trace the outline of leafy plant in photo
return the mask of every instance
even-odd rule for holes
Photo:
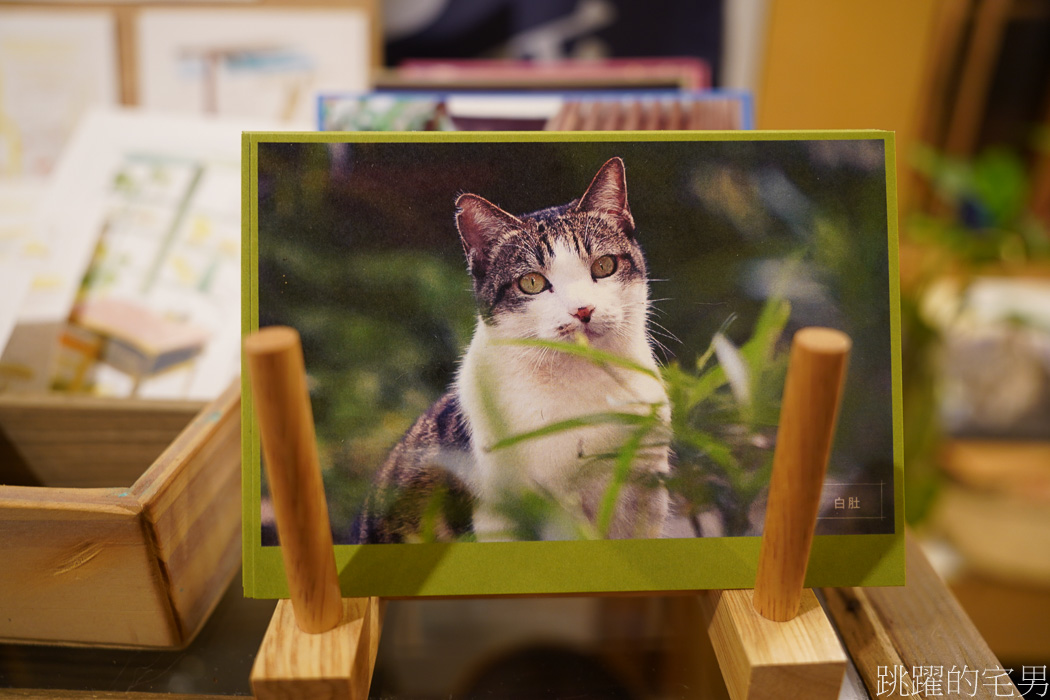
[[[576,519],[571,525],[580,538],[607,538],[615,507],[627,483],[666,487],[672,496],[675,516],[688,523],[694,535],[736,535],[752,533],[756,528],[753,510],[768,484],[772,461],[772,449],[786,364],[779,342],[791,313],[788,302],[771,298],[765,305],[748,340],[737,348],[726,336],[728,321],[693,367],[684,367],[675,361],[660,372],[672,406],[670,426],[660,418],[661,404],[643,404],[634,411],[612,411],[583,415],[510,436],[489,447],[493,452],[583,426],[616,425],[631,427],[626,440],[612,453],[590,456],[589,464],[609,470],[609,477],[594,524]],[[563,517],[569,510],[551,494],[533,491],[520,495],[509,495],[500,512],[511,522],[511,537],[525,539],[540,539],[545,520]],[[535,340],[510,341],[515,345],[539,347],[585,359],[603,369],[613,368],[653,375],[652,370],[624,358],[593,348],[582,338],[575,343]],[[673,451],[671,474],[666,476],[636,475],[631,469],[644,449],[669,445]],[[703,532],[698,517],[707,510],[716,513],[722,532]]]
[[[772,297],[764,306],[748,339],[739,348],[732,344],[724,330],[715,334],[706,352],[698,358],[692,371],[674,362],[664,369],[663,374],[672,406],[672,431],[676,464],[668,487],[688,510],[686,515],[697,529],[696,535],[719,534],[701,531],[696,519],[703,510],[713,507],[720,518],[724,535],[750,534],[756,530],[753,509],[768,484],[772,465],[772,451],[786,366],[786,354],[780,350],[780,341],[790,316],[790,305],[782,299]]]

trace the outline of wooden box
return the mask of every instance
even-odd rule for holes
[[[240,390],[238,381],[211,404],[66,397],[0,397],[0,642],[144,648],[182,648],[193,639],[230,583],[240,564]]]

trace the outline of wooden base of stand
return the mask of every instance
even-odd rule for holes
[[[363,700],[367,698],[375,663],[386,602],[373,597],[343,599],[343,618],[339,625],[330,631],[318,634],[307,633],[298,628],[290,600],[280,600],[262,643],[251,673],[251,683],[255,697],[261,700],[283,700],[291,698],[346,700]]]
[[[838,698],[848,660],[831,625],[812,591],[804,590],[799,615],[786,623],[768,620],[753,610],[753,590],[700,591],[700,606],[722,675],[732,700],[759,700],[764,698],[820,700]],[[330,698],[336,700],[363,700],[367,698],[376,659],[386,601],[376,598],[343,599],[343,618],[339,626],[325,633],[307,634],[298,627],[289,600],[280,601],[263,640],[251,674],[253,693],[260,700],[285,700],[289,698]]]
[[[838,698],[847,664],[846,656],[837,639],[833,628],[812,591],[807,589],[802,594],[799,615],[785,622],[771,621],[754,611],[752,590],[705,591],[700,593],[701,605],[722,674],[732,700],[758,700],[764,698],[821,700]]]

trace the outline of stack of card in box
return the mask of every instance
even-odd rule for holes
[[[753,128],[751,100],[747,92],[706,90],[690,92],[667,91],[630,93],[600,92],[518,93],[388,93],[323,95],[319,104],[320,129],[326,131],[509,131],[534,130],[561,131],[657,130],[745,130]]]
[[[669,99],[619,98],[586,100],[566,99],[555,116],[547,122],[545,129],[550,131],[635,130],[735,130],[749,128],[745,124],[745,102],[740,95],[720,95],[716,93],[680,97],[676,96]]]

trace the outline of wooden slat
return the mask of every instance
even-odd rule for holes
[[[237,380],[215,401],[204,409],[134,486],[130,492],[142,502],[151,544],[159,560],[168,594],[175,612],[181,644],[186,644],[195,636],[237,571],[240,558],[240,384]]]
[[[869,693],[873,697],[886,694],[886,673],[895,672],[895,693],[910,697],[913,687],[910,674],[900,658],[881,620],[875,612],[862,588],[827,588],[823,590],[828,611]]]
[[[917,104],[916,135],[924,143],[936,149],[942,149],[947,124],[951,115],[952,100],[958,79],[957,70],[966,40],[968,23],[972,14],[974,0],[942,0],[933,4],[934,12],[927,52],[926,68],[923,77],[922,94],[927,96]],[[933,191],[928,178],[911,169],[902,171],[902,177],[908,180],[907,190],[912,192],[910,202],[903,202],[901,211],[910,212],[912,208],[923,211],[929,207]]]
[[[0,396],[0,429],[20,459],[19,464],[30,471],[42,485],[64,487],[129,487],[176,437],[203,406],[203,402],[177,401],[122,400],[49,394],[33,396]],[[0,479],[5,469],[0,465]]]
[[[944,147],[949,154],[964,157],[974,155],[987,108],[987,99],[998,62],[1013,0],[983,0],[978,4],[973,21],[974,28],[963,66],[959,88],[956,95],[947,129]]]
[[[681,130],[685,128],[684,119],[684,114],[681,100],[673,100],[670,105],[667,128],[669,130]]]
[[[636,130],[640,129],[642,122],[642,103],[635,99],[630,102],[627,108],[623,126],[623,130]]]
[[[136,499],[117,490],[72,490],[26,487],[0,487],[0,599],[5,614],[0,615],[0,640],[11,642],[34,642],[91,643],[103,646],[170,646],[178,640],[172,613],[156,584],[159,572],[146,544],[141,509]]]
[[[602,103],[595,101],[586,104],[582,110],[583,117],[579,129],[586,131],[593,131],[598,129],[601,118]]]
[[[637,100],[626,101],[615,99],[600,101],[593,101],[581,106],[580,102],[567,102],[548,122],[544,129],[554,131],[597,130],[697,130],[709,129],[732,130],[740,129],[742,122],[740,102],[734,99],[673,100],[668,103],[657,101],[643,103]]]
[[[0,698],[8,698],[24,700],[195,700],[229,700],[229,696],[196,694],[168,693],[163,694],[146,692],[83,691],[58,689],[36,689],[0,688]]]
[[[1000,667],[1000,663],[958,603],[935,572],[912,537],[908,536],[906,542],[908,582],[904,587],[869,588],[865,591],[872,608],[881,620],[905,667],[909,669],[921,666],[941,667],[946,673],[951,668],[977,670],[979,674]],[[979,683],[972,697],[985,698],[997,697],[995,686],[983,685],[988,679],[979,675]],[[1010,683],[1007,690],[999,689],[1000,697],[1021,697]],[[972,690],[966,686],[966,697]]]
[[[981,491],[949,483],[940,490],[930,518],[939,533],[949,540],[962,555],[973,570],[1017,582],[1027,582],[1034,585],[1047,585],[1050,581],[1050,507],[1043,501]]]
[[[1031,175],[1031,182],[1029,198],[1029,206],[1032,213],[1041,219],[1044,224],[1050,224],[1050,149],[1045,145],[1034,154],[1034,161],[1030,169]],[[1044,109],[1041,122],[1043,129],[1050,127],[1050,80],[1044,88]]]
[[[662,598],[663,609],[662,624],[669,641],[666,654],[661,660],[661,697],[672,698],[682,696],[686,690],[692,696],[708,700],[729,700],[728,690],[721,674],[710,638],[705,629],[705,622],[698,595],[683,596],[666,596]]]
[[[655,101],[648,103],[645,107],[641,129],[644,130],[659,130],[661,127],[662,107],[659,101]]]

